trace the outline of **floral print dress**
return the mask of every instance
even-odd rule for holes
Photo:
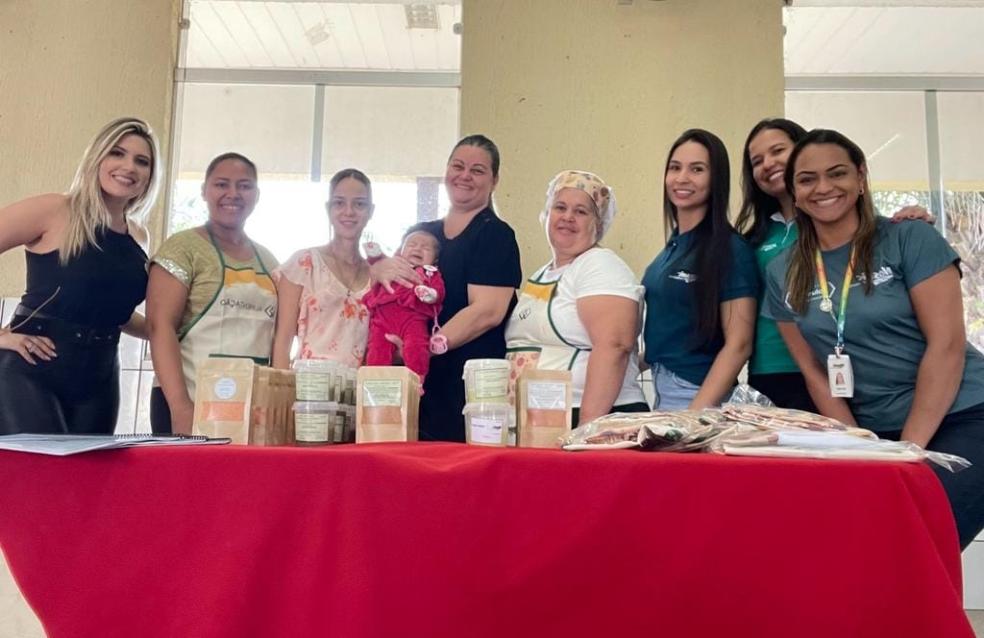
[[[330,269],[321,251],[317,248],[307,248],[295,253],[275,271],[275,276],[284,278],[302,288],[298,318],[297,333],[300,347],[296,359],[325,359],[337,361],[351,368],[360,366],[364,358],[368,334],[368,311],[361,298],[371,289],[369,283],[359,290],[350,290],[343,285]]]

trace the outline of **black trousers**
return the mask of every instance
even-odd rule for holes
[[[749,374],[748,381],[749,385],[770,399],[777,407],[802,410],[814,413],[819,413],[809,394],[803,375],[797,371],[790,373]]]
[[[157,434],[172,434],[172,427],[170,410],[164,394],[162,388],[158,387],[153,387],[150,396],[150,420],[152,433]]]
[[[37,360],[37,365],[28,364],[17,352],[0,349],[0,434],[37,433],[111,434],[115,430],[120,399],[117,343],[103,343],[96,345],[77,344],[55,339],[57,357],[50,361]]]
[[[948,497],[955,518],[961,549],[965,549],[984,528],[984,404],[946,415],[928,446],[928,450],[953,454],[966,458],[973,465],[955,473],[935,465],[931,466],[939,477]],[[898,440],[902,431],[876,432],[881,438]]]

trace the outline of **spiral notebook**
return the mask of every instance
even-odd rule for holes
[[[99,450],[152,446],[197,445],[229,444],[230,438],[209,438],[204,436],[137,434],[103,435],[41,434],[19,433],[21,434],[0,435],[0,450],[16,451],[57,456],[65,456]]]

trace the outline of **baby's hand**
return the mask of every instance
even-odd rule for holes
[[[434,304],[437,300],[437,291],[433,288],[423,285],[418,285],[413,289],[416,295],[423,303]]]

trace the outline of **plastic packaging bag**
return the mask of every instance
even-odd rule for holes
[[[740,384],[735,387],[730,396],[724,404],[747,405],[756,405],[766,407],[774,407],[775,404],[766,396],[747,384]]]
[[[740,425],[710,443],[709,451],[730,455],[797,458],[834,459],[916,462],[929,461],[954,473],[971,465],[962,457],[943,453],[927,451],[912,442],[899,442],[859,436],[855,432],[817,431],[769,426],[769,429],[754,429],[746,425]]]
[[[633,448],[647,450],[684,452],[702,449],[713,439],[731,427],[718,410],[698,411],[663,411],[640,413],[614,413],[600,417],[574,429],[564,438],[563,445],[564,450],[580,450]]]
[[[823,432],[842,432],[863,438],[876,439],[876,435],[871,431],[861,428],[846,425],[834,419],[816,414],[800,410],[763,406],[751,404],[725,404],[721,409],[722,413],[728,420],[766,430],[779,429],[787,429]]]

